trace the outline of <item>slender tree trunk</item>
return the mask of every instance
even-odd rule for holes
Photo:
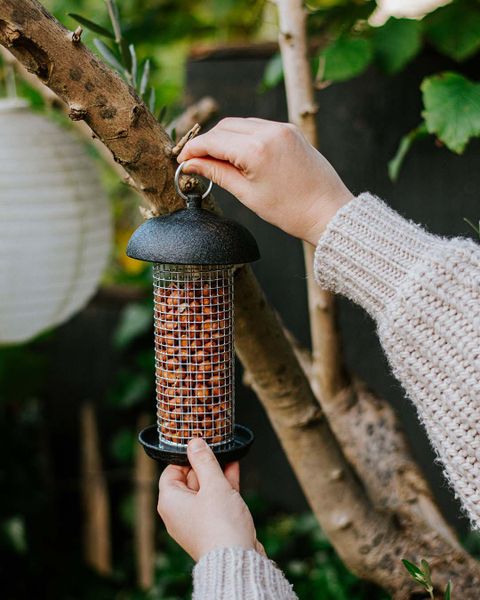
[[[420,556],[430,559],[441,585],[451,576],[464,599],[477,599],[480,582],[480,571],[477,564],[435,528],[411,526],[408,519],[400,520],[396,511],[379,511],[369,492],[368,485],[362,481],[351,465],[320,409],[315,395],[277,316],[267,303],[250,269],[242,269],[236,274],[237,351],[278,435],[302,487],[318,519],[342,558],[359,575],[377,583],[401,598],[408,598],[415,588],[400,563],[401,556],[415,560]],[[182,201],[174,194],[173,177],[176,162],[172,154],[173,144],[165,132],[131,88],[92,54],[62,26],[35,0],[1,0],[0,5],[0,43],[8,48],[20,62],[66,102],[72,120],[83,120],[112,153],[115,160],[122,165],[136,187],[157,214],[178,208]],[[343,380],[333,377],[330,385],[332,397],[339,386],[334,382]],[[323,353],[331,352],[330,342],[325,337]],[[357,446],[362,448],[363,436],[356,435]],[[333,373],[337,363],[332,357],[329,372]]]
[[[137,581],[140,588],[147,590],[153,585],[154,579],[155,537],[155,511],[157,484],[157,474],[156,463],[148,457],[141,446],[137,444],[135,456],[135,555],[137,566]],[[150,416],[143,414],[138,421],[138,431],[150,424]]]
[[[82,406],[80,415],[82,455],[81,472],[84,513],[84,551],[86,563],[101,574],[106,575],[111,574],[111,547],[110,524],[110,510],[107,484],[102,468],[101,454],[95,410],[92,404],[88,402]]]

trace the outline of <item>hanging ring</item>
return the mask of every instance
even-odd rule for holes
[[[188,201],[188,196],[180,189],[179,182],[179,178],[183,168],[187,161],[183,161],[178,167],[175,174],[174,181],[176,191],[184,200]],[[209,184],[206,191],[201,196],[202,200],[206,198],[211,192],[213,186],[213,182],[209,179]]]

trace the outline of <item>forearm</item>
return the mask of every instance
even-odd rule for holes
[[[365,308],[376,320],[380,339],[395,374],[416,406],[434,447],[445,468],[445,473],[459,495],[475,526],[480,528],[480,441],[479,410],[480,392],[480,247],[472,241],[460,239],[449,240],[428,234],[421,228],[407,221],[369,194],[364,194],[340,210],[328,226],[317,247],[315,266],[318,281],[322,286],[347,296]]]
[[[192,600],[298,600],[292,588],[280,570],[270,560],[253,550],[245,550],[238,548],[221,548],[210,552],[199,561],[194,570],[194,589]]]

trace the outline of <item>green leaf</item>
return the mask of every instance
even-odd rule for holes
[[[122,312],[119,324],[115,332],[114,339],[114,343],[117,348],[122,349],[129,345],[133,341],[145,333],[151,328],[153,317],[151,307],[141,304],[129,304]]]
[[[422,83],[423,101],[425,109],[422,114],[425,120],[429,132],[434,134],[452,151],[459,154],[463,153],[467,144],[471,138],[480,135],[480,84],[471,81],[459,74],[450,71],[424,79]]]
[[[150,112],[152,112],[152,114],[155,110],[156,98],[156,92],[154,88],[152,87],[150,90],[149,100],[148,103]]]
[[[416,565],[405,559],[401,559],[404,566],[413,578],[418,581],[422,581],[424,580],[424,576],[422,571]]]
[[[113,457],[120,462],[128,462],[132,460],[136,443],[136,435],[132,432],[126,429],[123,429],[116,433],[111,442],[111,446],[110,447]]]
[[[451,587],[452,589],[451,581],[449,581],[446,587],[444,595],[444,600],[451,600]]]
[[[111,39],[114,39],[114,34],[110,31],[105,28],[82,16],[75,13],[68,13],[69,16],[88,29],[98,34]]]
[[[428,135],[426,125],[423,121],[419,126],[408,133],[401,139],[395,155],[388,163],[388,172],[391,180],[396,181],[405,158],[411,147],[414,142],[415,141]]]
[[[464,217],[464,221],[474,230],[479,237],[480,237],[480,219],[477,226],[471,221],[467,218]]]
[[[174,143],[175,143],[177,139],[177,135],[176,128],[173,128],[171,133],[171,137]]]
[[[425,576],[425,580],[429,583],[431,583],[431,573],[429,564],[425,559],[421,559],[421,566],[423,570],[423,572]]]
[[[128,48],[129,48],[129,51],[131,59],[131,67],[130,71],[132,80],[132,84],[134,88],[136,88],[137,80],[137,74],[138,64],[136,52],[135,48],[133,44],[130,44]]]
[[[13,549],[19,554],[25,554],[27,551],[27,542],[24,517],[19,516],[15,516],[3,522],[2,527],[4,533],[7,537]]]
[[[274,88],[277,85],[282,81],[284,76],[282,58],[280,53],[276,53],[268,62],[265,69],[261,85],[262,92],[263,91]]]
[[[140,86],[139,91],[141,96],[143,97],[147,89],[148,84],[150,75],[150,68],[151,64],[149,59],[146,59],[146,60],[143,67],[142,74],[140,82]]]
[[[101,39],[95,38],[93,41],[98,51],[108,64],[114,68],[121,73],[125,72],[123,67],[115,55],[112,49],[107,46]]]
[[[392,74],[397,72],[403,68],[409,61],[413,59],[420,49],[421,45],[421,25],[418,20],[406,19],[398,19],[391,17],[383,26],[373,30],[373,44],[375,57],[379,64],[387,73]]]
[[[424,19],[424,23],[427,39],[441,52],[457,61],[462,61],[474,55],[480,47],[480,7],[471,3],[455,2],[444,7],[439,8]]]
[[[337,82],[349,79],[362,73],[368,66],[372,59],[373,53],[370,41],[366,39],[347,36],[341,36],[330,45],[322,51],[321,56],[325,60],[324,69],[324,80]]]
[[[165,104],[164,106],[162,106],[159,112],[158,119],[158,120],[161,124],[164,121],[168,108]]]
[[[123,65],[126,71],[130,73],[132,66],[132,61],[128,43],[126,41],[124,38],[121,38],[119,45],[119,47]]]

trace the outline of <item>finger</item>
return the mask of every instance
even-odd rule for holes
[[[207,156],[229,162],[240,168],[245,164],[245,161],[251,153],[251,136],[229,131],[214,128],[210,131],[191,140],[186,144],[177,158],[177,162],[181,162],[196,157],[203,157]]]
[[[199,438],[194,438],[189,441],[187,449],[189,461],[198,479],[201,489],[204,485],[209,486],[225,482],[225,479],[221,468],[212,451],[203,439]]]
[[[194,173],[207,178],[236,196],[239,196],[245,182],[243,176],[240,171],[228,162],[210,158],[196,158],[188,160],[183,169],[184,173]]]
[[[255,550],[260,554],[266,557],[267,556],[263,544],[261,544],[256,538],[255,543]]]
[[[229,463],[224,470],[224,474],[227,480],[234,489],[239,492],[240,490],[240,466],[238,461],[233,463]]]
[[[191,490],[195,492],[198,492],[200,488],[197,476],[194,470],[190,469],[187,476],[187,487]]]
[[[183,467],[175,465],[168,465],[164,470],[159,480],[159,491],[161,492],[173,487],[178,487],[183,489],[187,489],[187,476],[189,469],[188,467]]]

